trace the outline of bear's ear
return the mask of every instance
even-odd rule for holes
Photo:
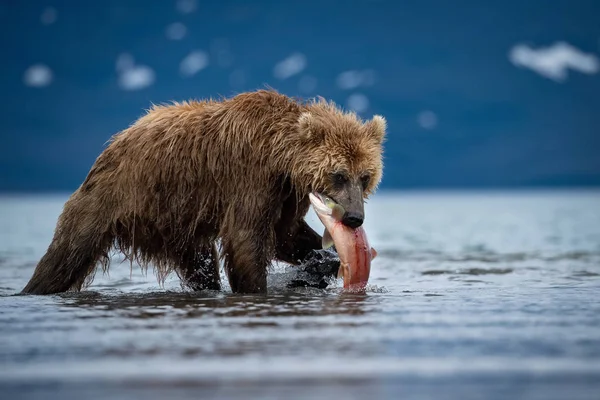
[[[386,134],[387,124],[385,118],[379,115],[374,115],[371,121],[367,122],[365,125],[365,127],[369,136],[375,139],[378,143],[382,143],[384,139]]]
[[[314,115],[309,112],[305,112],[300,115],[298,120],[299,130],[300,135],[303,140],[315,142],[319,142],[323,139],[324,135],[323,127],[319,124]]]

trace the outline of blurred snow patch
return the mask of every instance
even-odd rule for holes
[[[587,54],[565,42],[558,42],[553,45],[545,48],[534,49],[522,44],[515,45],[509,53],[509,59],[515,66],[520,67],[528,68],[547,78],[560,82],[566,80],[569,68],[588,74],[596,74],[600,69],[600,60],[593,54]]]
[[[121,53],[117,58],[115,65],[116,71],[120,72],[133,67],[134,65],[134,59],[132,55],[128,53]]]
[[[197,9],[197,1],[195,0],[178,0],[176,4],[176,9],[180,12],[184,14],[189,14],[193,12]]]
[[[147,87],[153,84],[155,80],[155,73],[150,67],[142,65],[137,66],[133,66],[122,71],[119,76],[119,86],[124,90],[130,91],[139,90]]]
[[[435,128],[437,126],[438,120],[437,116],[434,112],[427,110],[419,113],[417,119],[418,124],[424,129],[430,130]]]
[[[244,86],[246,82],[246,75],[243,69],[236,69],[230,74],[229,79],[230,85],[235,88],[239,88]]]
[[[298,90],[303,93],[305,94],[309,94],[315,91],[317,87],[317,80],[315,77],[306,75],[301,77],[298,83]]]
[[[182,76],[186,77],[190,77],[194,75],[200,71],[208,66],[209,58],[207,53],[201,50],[195,50],[190,53],[181,61],[180,66],[180,72]]]
[[[281,61],[275,65],[273,73],[276,78],[282,80],[286,79],[299,73],[305,69],[307,64],[306,58],[304,54],[296,52],[298,53],[294,53],[285,59]]]
[[[58,15],[58,14],[57,10],[53,7],[46,7],[42,12],[41,17],[40,15],[40,20],[43,25],[50,25],[56,22]]]
[[[179,22],[175,22],[167,26],[166,31],[166,35],[168,39],[173,40],[179,40],[183,39],[186,35],[187,33],[187,29],[185,25],[183,23]]]
[[[354,89],[360,86],[372,86],[375,81],[375,72],[372,70],[366,70],[362,71],[356,70],[350,70],[340,73],[336,80],[338,87],[345,90]]]
[[[24,84],[31,87],[43,87],[47,86],[52,82],[53,78],[53,74],[50,68],[43,64],[37,64],[31,66],[25,70],[23,78]]]
[[[347,100],[347,106],[352,110],[358,113],[361,113],[367,110],[369,106],[369,100],[364,94],[356,93],[349,96]]]
[[[118,83],[121,89],[129,91],[140,90],[153,84],[155,80],[155,73],[150,67],[142,65],[135,65],[134,57],[128,53],[121,53],[117,58],[115,65],[115,69],[119,74]]]

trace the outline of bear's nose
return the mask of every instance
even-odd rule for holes
[[[342,219],[342,223],[347,226],[354,229],[360,227],[363,223],[364,217],[362,213],[352,212],[347,212],[343,215]]]

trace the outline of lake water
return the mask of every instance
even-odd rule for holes
[[[109,398],[113,399],[214,398],[347,398],[418,399],[436,398],[477,399],[600,399],[600,191],[556,192],[501,192],[377,194],[367,205],[366,231],[379,256],[373,262],[369,289],[365,295],[342,294],[339,280],[323,290],[309,288],[285,289],[293,273],[285,264],[273,267],[267,296],[232,295],[227,285],[222,293],[191,293],[183,291],[174,275],[161,287],[150,270],[146,276],[134,265],[121,263],[117,254],[108,276],[98,273],[92,286],[83,293],[48,296],[14,296],[23,288],[51,240],[55,223],[67,196],[6,196],[0,199],[0,388],[3,398]],[[308,221],[321,232],[322,226],[311,210]]]

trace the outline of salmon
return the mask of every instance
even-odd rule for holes
[[[328,197],[317,193],[310,193],[309,198],[318,217],[325,227],[322,245],[324,249],[334,245],[340,260],[340,267],[338,271],[338,278],[343,278],[344,288],[353,291],[364,290],[368,282],[370,273],[371,261],[376,257],[377,253],[369,244],[366,233],[362,226],[354,229],[344,225],[341,221],[345,211],[344,208]]]

